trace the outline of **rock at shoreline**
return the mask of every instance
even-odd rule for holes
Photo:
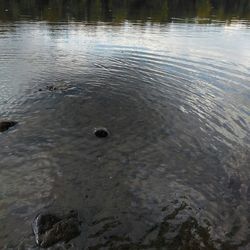
[[[11,127],[15,126],[17,123],[18,122],[12,121],[0,121],[0,132],[3,132],[7,130]]]
[[[78,213],[75,211],[71,211],[70,213],[60,217],[59,216],[47,213],[42,213],[37,216],[34,220],[32,224],[33,231],[35,235],[36,242],[38,246],[46,248],[51,246],[61,241],[67,242],[81,234],[80,227],[80,223],[78,217]]]

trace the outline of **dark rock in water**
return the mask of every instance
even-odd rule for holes
[[[50,91],[54,91],[57,90],[57,87],[53,86],[49,86],[45,87]]]
[[[64,82],[57,82],[59,83],[50,84],[52,85],[47,85],[38,89],[39,92],[45,92],[49,91],[50,92],[61,93],[74,90],[75,88],[75,87],[68,83]]]
[[[95,133],[96,137],[100,138],[104,138],[110,135],[109,134],[109,133],[107,129],[105,128],[97,128],[94,130],[94,135]]]
[[[59,219],[57,216],[50,214],[39,214],[35,219],[32,224],[33,230],[36,236],[38,236],[45,233],[48,230],[52,228],[54,224],[60,221],[60,217]],[[39,238],[40,237],[36,238],[37,243],[39,244]]]
[[[45,213],[39,214],[34,220],[32,224],[33,231],[35,235],[36,242],[39,246],[44,247],[49,247],[58,242],[61,241],[67,242],[81,234],[80,227],[80,223],[78,219],[78,212],[73,210],[69,213],[60,217],[56,215]]]
[[[18,122],[12,121],[0,121],[0,132],[3,132],[7,130],[11,127],[15,126],[17,123]]]
[[[81,233],[78,220],[75,218],[71,218],[67,219],[64,219],[53,225],[53,226],[50,230],[46,231],[40,244],[41,247],[48,247],[60,241],[62,241],[67,242],[76,237]]]

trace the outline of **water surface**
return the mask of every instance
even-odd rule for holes
[[[44,208],[57,209],[78,209],[83,220],[83,231],[81,236],[71,242],[70,249],[234,249],[246,250],[250,248],[250,167],[250,33],[248,17],[244,11],[236,17],[237,11],[219,16],[215,7],[214,13],[197,14],[197,8],[175,12],[170,2],[166,8],[167,18],[159,19],[159,13],[152,7],[138,6],[138,13],[122,16],[117,20],[117,9],[112,5],[115,14],[102,14],[103,7],[89,9],[101,11],[95,15],[90,11],[82,20],[76,15],[67,16],[66,10],[52,20],[40,14],[52,7],[45,4],[33,9],[28,5],[6,6],[6,1],[0,1],[2,8],[0,26],[0,118],[18,121],[18,125],[0,135],[0,249],[38,249],[35,245],[30,224],[35,215]],[[106,127],[110,132],[110,137],[105,139],[96,138],[93,134],[94,127]],[[86,6],[75,5],[75,9],[86,13]],[[129,7],[121,6],[121,13],[131,13]]]

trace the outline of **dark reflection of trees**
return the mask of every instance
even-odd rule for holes
[[[222,20],[231,20],[233,17],[240,18],[250,19],[250,0],[195,0],[190,1],[182,0],[98,0],[73,0],[69,1],[63,0],[6,0],[0,0],[0,20],[15,20],[29,18],[42,20],[55,21],[61,20],[106,21],[120,22],[126,20],[140,20],[144,21],[149,19],[158,22],[163,22],[167,21],[172,17],[197,17],[206,18],[212,16]]]

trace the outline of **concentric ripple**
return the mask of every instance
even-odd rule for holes
[[[1,24],[0,43],[0,97],[1,117],[17,120],[19,125],[0,135],[1,146],[0,157],[0,221],[2,226],[0,230],[0,247],[32,247],[34,243],[30,231],[30,220],[44,207],[58,207],[78,209],[84,219],[86,230],[74,243],[74,247],[90,249],[166,249],[248,249],[250,242],[249,217],[250,193],[250,147],[250,61],[249,28],[245,23],[240,26],[234,23],[229,27],[222,23],[208,25],[179,23],[175,22],[165,25],[148,24],[136,25],[127,22],[116,26],[101,23],[96,25],[81,23],[60,24],[39,22],[30,23],[20,22],[13,25]],[[93,136],[94,128],[108,128],[110,135],[104,141]]]

